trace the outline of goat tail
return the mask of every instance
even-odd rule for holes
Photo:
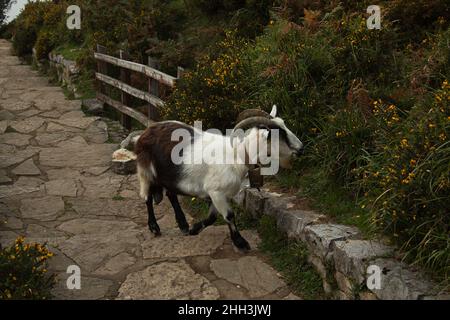
[[[152,184],[155,180],[155,171],[152,163],[147,157],[145,153],[139,153],[137,160],[137,172],[140,188],[140,197],[146,201],[147,201],[150,189]]]

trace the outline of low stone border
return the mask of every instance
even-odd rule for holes
[[[292,209],[294,197],[284,197],[280,194],[249,188],[243,188],[233,200],[256,218],[266,215],[272,216],[276,219],[278,228],[290,237],[305,242],[310,251],[309,262],[313,265],[322,278],[324,291],[332,297],[340,299],[359,299],[363,300],[388,299],[406,299],[410,300],[423,299],[450,299],[450,294],[438,292],[434,284],[417,271],[413,270],[406,265],[394,259],[395,248],[385,245],[378,241],[362,239],[361,233],[357,228],[328,222],[326,216],[310,211]],[[366,285],[367,269],[371,265],[377,266],[381,269],[380,289],[369,290]]]
[[[32,53],[33,61],[36,66],[40,69],[45,69],[46,64],[48,63],[48,67],[56,72],[58,82],[62,85],[67,87],[68,90],[74,94],[75,98],[79,98],[75,84],[76,79],[79,75],[80,71],[75,61],[69,60],[60,55],[49,53],[48,59],[39,60],[36,55],[36,51],[33,47]]]

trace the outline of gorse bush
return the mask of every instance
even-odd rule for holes
[[[23,237],[19,237],[11,247],[7,247],[0,250],[0,299],[12,299],[16,300],[29,299],[49,299],[52,297],[51,292],[55,282],[55,277],[47,271],[47,260],[54,255],[43,245],[37,244],[26,244]]]
[[[366,194],[362,201],[363,205],[370,208],[374,225],[399,239],[409,254],[423,264],[449,273],[450,218],[448,211],[450,204],[450,143],[448,138],[450,134],[450,86],[447,80],[442,83],[442,88],[434,93],[434,100],[424,105],[418,105],[413,108],[406,119],[395,128],[390,134],[380,135],[376,142],[378,154],[368,155],[367,165],[360,167],[361,178],[358,183]]]
[[[177,119],[192,124],[197,120],[202,121],[204,129],[215,128],[222,130],[230,128],[230,124],[234,122],[239,112],[238,103],[242,101],[245,97],[245,84],[242,80],[244,79],[244,64],[242,60],[242,51],[246,45],[246,41],[236,37],[230,30],[224,40],[217,45],[216,54],[206,55],[199,63],[196,69],[185,74],[182,81],[177,87],[171,96],[166,106],[160,110],[163,118],[170,119]]]

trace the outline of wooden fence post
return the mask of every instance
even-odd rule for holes
[[[99,60],[97,60],[97,72],[102,74],[107,75],[108,68],[107,63]],[[97,81],[97,88],[98,92],[103,93],[101,94],[106,94],[106,85],[101,81]],[[107,52],[107,48],[98,44],[97,45],[97,52],[99,53],[106,54]]]
[[[178,79],[182,77],[184,73],[184,71],[185,71],[183,67],[178,66],[177,69],[177,77]]]
[[[131,85],[131,81],[130,72],[128,69],[124,68],[120,68],[120,80],[126,84],[127,84]],[[132,97],[128,94],[123,91],[121,91],[121,100],[122,104],[131,108],[133,107],[132,104]],[[131,117],[126,114],[122,113],[121,114],[120,121],[123,127],[124,127],[129,130],[131,129]],[[119,54],[119,58],[125,60],[129,60],[130,58],[129,54],[128,53],[123,51],[124,50],[120,50]]]
[[[148,83],[148,89],[149,93],[159,98],[160,94],[159,81],[155,80],[156,79],[149,78]],[[151,104],[149,104],[148,111],[148,116],[150,121],[157,121],[159,116],[158,112],[157,107]],[[155,69],[158,69],[160,65],[158,61],[152,57],[148,57],[148,66],[149,66]]]

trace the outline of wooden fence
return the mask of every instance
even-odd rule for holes
[[[173,88],[177,80],[182,74],[183,68],[179,67],[177,77],[173,77],[158,70],[158,62],[150,57],[148,59],[148,65],[139,64],[135,62],[129,61],[130,57],[126,52],[120,50],[119,57],[108,55],[105,47],[97,45],[97,51],[94,55],[97,62],[97,66],[96,79],[98,80],[97,93],[97,99],[114,108],[121,114],[121,124],[129,130],[131,127],[131,118],[146,126],[157,120],[158,109],[165,104],[161,97],[160,93],[165,92],[164,87]],[[146,78],[148,90],[144,91],[132,86],[131,76],[132,71]],[[146,113],[137,110],[132,104],[132,97],[146,102]],[[108,64],[118,67],[120,71],[120,80],[108,75]],[[120,101],[113,98],[107,89],[108,85],[119,90],[120,90]]]

